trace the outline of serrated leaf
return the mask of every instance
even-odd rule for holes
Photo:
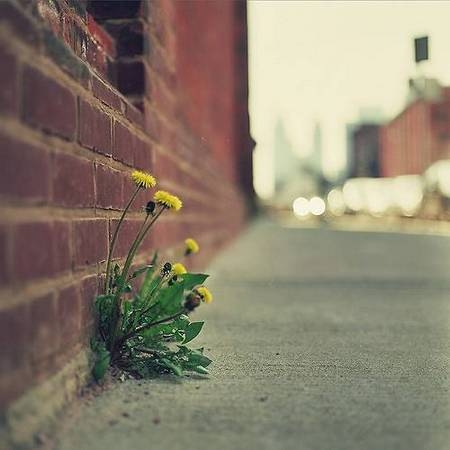
[[[201,331],[204,324],[204,322],[191,322],[185,329],[185,338],[182,344],[186,344],[194,339]]]

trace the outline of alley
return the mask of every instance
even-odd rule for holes
[[[208,321],[199,342],[215,360],[209,377],[121,382],[80,409],[68,422],[70,426],[57,438],[56,447],[61,450],[131,449],[192,450],[210,449],[245,450],[305,449],[316,450],[409,449],[437,450],[450,448],[450,404],[449,387],[450,351],[450,238],[435,236],[335,231],[326,229],[288,229],[260,220],[212,263],[210,286],[216,296],[213,304],[200,309],[195,315]]]

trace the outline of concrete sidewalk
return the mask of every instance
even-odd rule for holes
[[[56,447],[61,450],[134,449],[189,450],[274,450],[278,449],[351,450],[438,450],[450,448],[450,238],[444,237],[317,230],[287,229],[265,222],[258,222],[211,266],[214,304],[199,309],[195,318],[208,320],[198,345],[204,344],[215,361],[208,378],[191,377],[182,380],[164,379],[121,383],[83,407],[68,431],[58,438]]]

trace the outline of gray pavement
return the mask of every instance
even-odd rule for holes
[[[129,381],[116,386],[82,407],[69,428],[58,440],[56,447],[61,450],[131,449],[192,450],[267,450],[271,449],[358,450],[431,450],[450,449],[450,237],[335,231],[324,229],[285,229],[267,222],[257,222],[216,260],[210,269],[213,276],[210,285],[215,295],[214,304],[199,310],[195,317],[208,319],[199,344],[206,345],[215,362],[208,378],[191,377],[178,381],[171,378],[146,381]]]

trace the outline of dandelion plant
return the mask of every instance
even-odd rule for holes
[[[188,272],[185,265],[189,256],[199,251],[199,245],[193,238],[187,238],[180,252],[179,262],[160,261],[157,252],[143,266],[131,271],[135,257],[142,243],[156,221],[167,211],[179,211],[182,207],[182,202],[177,196],[165,191],[157,191],[143,208],[143,217],[141,225],[133,241],[123,264],[117,262],[113,264],[113,254],[119,233],[125,217],[140,191],[156,187],[156,179],[150,174],[140,171],[134,171],[130,177],[136,188],[121,215],[111,240],[106,266],[104,293],[96,297],[95,304],[97,315],[97,333],[91,344],[96,356],[93,372],[94,378],[101,381],[110,366],[136,377],[146,377],[164,373],[182,374],[188,370],[203,374],[208,373],[206,368],[212,361],[203,354],[203,348],[193,349],[187,346],[200,332],[204,322],[192,322],[189,316],[202,302],[211,303],[213,294],[203,285],[209,275]]]

